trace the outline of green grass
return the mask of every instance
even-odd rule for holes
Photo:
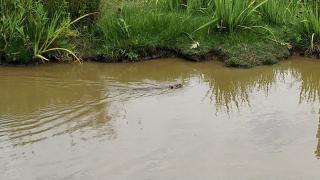
[[[301,12],[299,18],[299,22],[296,24],[297,28],[302,35],[309,39],[312,39],[312,41],[320,39],[320,11],[319,6],[320,8],[320,3],[318,2],[313,2],[309,3],[302,3],[301,6]]]
[[[234,31],[235,29],[240,27],[243,26],[248,26],[252,25],[255,21],[259,19],[259,18],[256,14],[257,7],[258,8],[266,2],[267,1],[258,2],[254,0],[240,0],[242,1],[236,0],[215,0],[215,12],[214,17],[217,18],[217,23],[218,21],[219,28],[226,29],[230,31]]]
[[[160,8],[171,11],[177,11],[186,12],[190,14],[212,14],[214,11],[214,1],[212,0],[160,0],[159,3],[160,4]]]
[[[69,2],[62,2],[59,4],[52,4],[49,6],[50,1],[32,0],[18,0],[14,1],[8,0],[0,0],[0,56],[4,55],[7,62],[22,63],[26,63],[32,61],[48,61],[51,59],[62,59],[66,60],[70,59],[80,61],[73,51],[75,46],[68,41],[70,39],[77,35],[77,31],[72,29],[73,24],[84,17],[79,18],[75,21],[71,20],[71,16],[66,10],[65,4]],[[50,12],[53,8],[55,11]]]
[[[207,32],[200,31],[195,34],[192,34],[197,28],[211,19],[211,17],[203,16],[199,17],[173,11],[171,12],[162,12],[161,10],[147,6],[140,6],[138,12],[135,6],[125,6],[119,11],[108,11],[104,12],[98,22],[99,29],[101,32],[103,40],[103,46],[105,51],[115,54],[122,53],[119,51],[133,49],[141,47],[161,47],[174,48],[178,46],[191,46],[194,42],[197,36],[204,34]]]
[[[227,66],[240,67],[251,67],[256,65],[273,64],[279,61],[279,57],[288,57],[290,46],[310,54],[320,56],[320,25],[319,4],[313,0],[218,0],[96,0],[92,1],[74,0],[43,1],[39,0],[18,0],[14,1],[0,0],[0,56],[5,55],[7,61],[27,62],[33,59],[50,60],[56,57],[76,57],[75,51],[85,55],[102,55],[110,59],[138,61],[146,49],[158,49],[173,50],[181,54],[193,57],[204,57],[211,52],[215,52]],[[77,19],[85,14],[99,11],[100,13],[85,19],[76,24],[72,19]]]
[[[251,67],[256,65],[269,64],[273,64],[277,62],[279,57],[283,57],[288,56],[288,51],[285,46],[275,42],[275,38],[269,29],[259,25],[255,18],[260,15],[255,10],[265,3],[253,3],[248,1],[244,2],[234,1],[236,4],[230,5],[219,12],[209,13],[208,6],[202,6],[203,13],[195,13],[187,10],[191,1],[181,5],[181,1],[171,1],[161,2],[157,4],[150,2],[145,4],[128,2],[124,2],[121,6],[116,9],[109,9],[103,12],[97,23],[98,27],[96,31],[100,39],[98,44],[96,53],[103,54],[112,59],[119,57],[135,61],[139,59],[139,53],[145,48],[159,48],[176,50],[184,54],[192,56],[203,56],[212,51],[217,52],[219,56],[221,55],[227,66],[240,67]],[[231,1],[210,1],[215,8]],[[238,8],[237,12],[233,11]]]
[[[100,10],[100,4],[101,0],[43,0],[42,2],[47,10],[49,15],[53,15],[55,12],[57,7],[58,8],[63,8],[65,9],[65,13],[69,14],[72,19],[75,19],[84,15],[95,12],[99,12]],[[90,17],[91,18],[95,16]]]
[[[283,0],[279,1],[273,0],[269,0],[261,6],[258,9],[265,21],[270,24],[281,25],[292,24],[296,22],[296,16],[298,12],[299,2],[298,0]]]

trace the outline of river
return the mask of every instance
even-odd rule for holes
[[[268,180],[272,179],[291,180],[309,179],[316,180],[320,179],[320,132],[319,128],[320,70],[320,61],[298,57],[294,57],[273,66],[263,66],[250,69],[240,69],[226,68],[219,62],[212,61],[199,63],[194,63],[178,59],[164,59],[132,64],[108,64],[94,63],[72,64],[49,64],[26,67],[0,67],[0,180],[186,180],[210,180],[214,179],[229,180]],[[184,84],[182,88],[170,89],[169,86],[178,83]]]

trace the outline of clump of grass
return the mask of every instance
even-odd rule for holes
[[[214,0],[188,0],[187,4],[187,8],[188,12],[196,12],[196,13],[198,12],[203,14],[206,13],[212,14],[213,12],[214,4]]]
[[[260,6],[258,10],[262,15],[265,20],[270,24],[281,25],[287,24],[296,22],[295,21],[295,17],[297,13],[297,9],[299,4],[299,0],[268,0],[267,2]]]
[[[258,8],[265,3],[266,3],[266,0],[261,2],[258,2],[254,0],[215,0],[215,18],[217,19],[218,23],[220,29],[226,29],[230,31],[233,31],[241,26],[250,26],[255,20],[260,18],[256,15],[256,13]]]
[[[161,0],[160,3],[162,8],[167,9],[171,11],[179,11],[186,12],[190,14],[213,14],[214,0]]]
[[[26,60],[29,56],[30,59],[31,53],[31,48],[29,45],[28,37],[23,27],[25,20],[25,16],[31,8],[32,6],[31,2],[25,1],[27,2],[18,1],[14,2],[5,0],[0,0],[0,48],[3,53],[8,56],[13,60],[20,59]]]
[[[67,55],[71,55],[75,60],[80,61],[72,51],[72,48],[67,39],[76,35],[75,31],[71,30],[71,25],[78,20],[72,21],[64,10],[63,8],[56,8],[54,14],[50,15],[45,8],[43,2],[40,0],[18,0],[14,1],[6,0],[0,0],[0,49],[6,57],[6,61],[25,63],[32,60],[49,61],[49,51],[51,55],[56,54],[59,56],[67,57]]]
[[[316,39],[320,38],[320,3],[316,1],[312,1],[314,2],[305,3],[301,3],[300,21],[297,25],[300,32],[305,35],[311,37],[312,34]]]
[[[64,8],[65,12],[69,14],[72,19],[75,19],[84,15],[92,13],[99,12],[100,10],[101,0],[54,0],[46,0],[42,2],[45,4],[46,9],[50,15],[54,14],[56,8]],[[92,18],[95,16],[91,16]]]

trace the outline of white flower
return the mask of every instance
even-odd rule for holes
[[[189,48],[194,49],[195,49],[199,47],[200,45],[200,43],[196,41],[191,45],[191,47]]]

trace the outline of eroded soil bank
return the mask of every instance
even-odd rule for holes
[[[302,50],[298,49],[289,49],[284,46],[280,46],[269,51],[260,49],[253,50],[250,48],[241,47],[241,48],[218,49],[204,50],[195,50],[187,52],[183,50],[166,48],[159,48],[155,47],[134,49],[135,55],[134,57],[130,57],[127,53],[121,56],[113,57],[104,54],[96,55],[80,55],[79,57],[84,61],[90,61],[106,63],[117,63],[138,62],[162,58],[182,58],[190,61],[199,62],[213,60],[217,60],[225,63],[225,65],[229,67],[233,67],[248,68],[261,65],[270,65],[275,64],[284,59],[288,58],[292,55],[305,55]],[[23,64],[18,61],[9,61],[8,63],[3,55],[0,58],[0,64],[5,66],[9,65],[27,65],[42,64],[46,62],[35,59]],[[51,63],[56,63],[63,62],[63,56],[58,56],[54,54],[50,55],[49,53],[48,58],[51,58]]]

